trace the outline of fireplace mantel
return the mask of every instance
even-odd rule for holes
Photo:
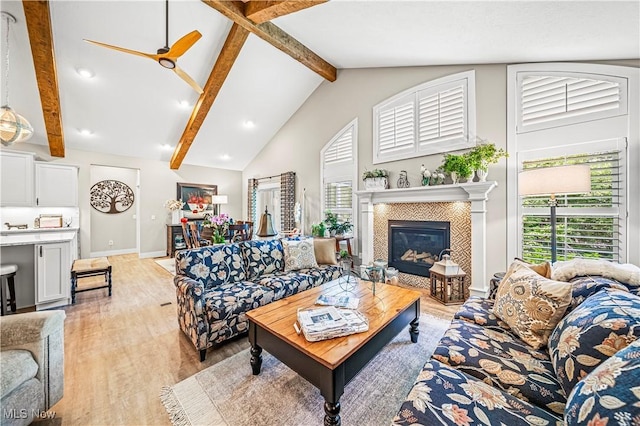
[[[486,261],[486,204],[489,194],[498,184],[494,181],[459,184],[429,186],[401,189],[392,189],[373,191],[354,191],[359,199],[361,212],[362,264],[366,265],[373,261],[373,239],[374,205],[384,203],[422,203],[445,202],[471,202],[471,220],[472,282],[470,288],[471,294],[485,296],[488,291],[488,285],[490,277],[487,272]]]
[[[498,184],[494,181],[478,182],[459,184],[428,186],[424,186],[412,188],[400,188],[372,191],[357,191],[353,192],[359,197],[361,203],[366,202],[370,202],[374,204],[383,203],[410,203],[433,202],[477,201],[487,201],[488,195]]]

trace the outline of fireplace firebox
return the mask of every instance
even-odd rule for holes
[[[442,250],[450,248],[450,222],[438,221],[412,221],[388,220],[388,264],[405,273],[428,277],[431,266],[437,261]]]

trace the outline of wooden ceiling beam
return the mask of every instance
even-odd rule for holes
[[[247,30],[235,23],[234,23],[225,41],[220,54],[204,87],[203,92],[196,103],[189,119],[186,127],[178,143],[170,161],[170,169],[178,169],[181,165],[209,111],[241,50],[249,34]]]
[[[58,83],[50,13],[49,2],[41,0],[23,0],[23,4],[37,81],[50,151],[51,155],[55,157],[65,157],[65,149]]]
[[[332,82],[336,80],[337,71],[335,67],[327,62],[294,38],[278,27],[270,22],[266,22],[259,24],[253,22],[245,16],[245,4],[241,1],[209,0],[201,0],[206,4],[218,11],[241,27],[266,41],[301,63],[327,80]]]
[[[252,0],[245,4],[245,16],[253,22],[257,24],[273,20],[278,17],[299,11],[329,1],[327,0],[305,0],[271,1],[260,1]]]

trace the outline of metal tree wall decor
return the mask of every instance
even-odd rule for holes
[[[122,182],[114,180],[104,180],[92,185],[90,192],[90,203],[93,208],[101,212],[109,214],[114,214],[121,213],[129,209],[134,204],[134,193],[129,186]]]

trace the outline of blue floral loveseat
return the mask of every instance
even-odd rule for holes
[[[640,269],[632,265],[624,265],[629,273],[596,275],[601,272],[601,261],[586,262],[587,268],[576,268],[568,261],[565,265],[535,269],[540,265],[512,264],[497,291],[496,299],[470,298],[459,310],[432,357],[425,365],[393,421],[393,425],[587,425],[594,426],[617,425],[640,425]],[[525,321],[527,330],[513,329],[504,319],[512,323],[509,312],[499,310],[505,296],[509,302],[507,308],[513,308],[513,317],[521,320],[531,314]],[[532,345],[527,333],[532,332],[549,338]],[[558,317],[546,329],[540,325],[554,316]],[[517,299],[525,301],[521,306]]]
[[[179,251],[176,255],[176,273],[174,280],[177,296],[177,311],[180,328],[200,352],[200,360],[204,361],[207,349],[228,339],[248,331],[248,322],[245,314],[250,310],[339,278],[340,273],[338,265],[321,265],[317,267],[285,272],[285,261],[282,240],[253,240],[218,246],[207,246],[196,249]]]

